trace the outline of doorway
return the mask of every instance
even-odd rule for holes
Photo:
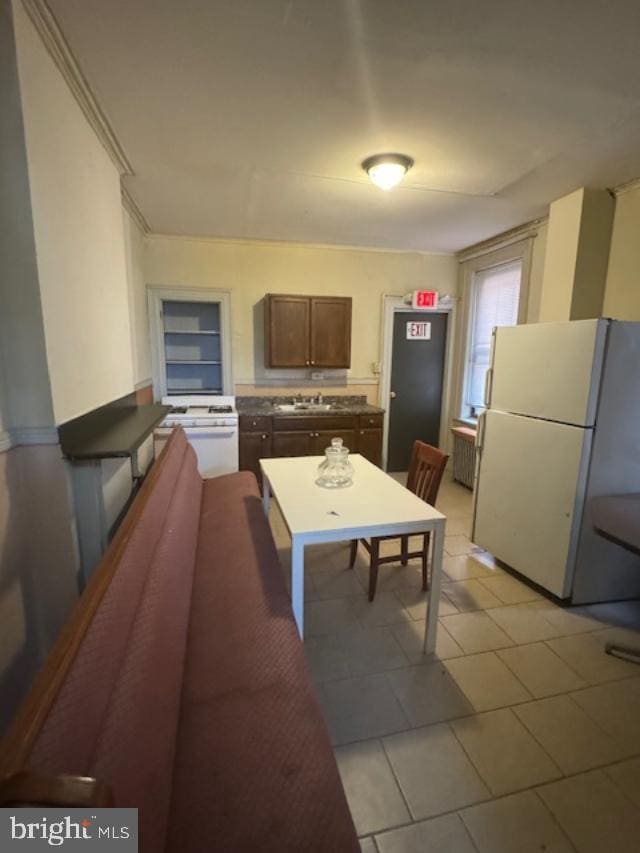
[[[387,411],[386,419],[386,470],[392,472],[407,471],[414,440],[419,439],[435,446],[441,446],[446,418],[451,316],[449,311],[416,312],[399,305],[388,305],[391,312],[387,319],[384,375],[385,379],[381,386],[381,403]]]

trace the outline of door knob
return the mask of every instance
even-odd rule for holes
[[[391,399],[395,399],[396,397],[396,393],[394,391],[390,391],[390,397]]]

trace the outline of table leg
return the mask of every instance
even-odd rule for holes
[[[270,486],[269,481],[263,471],[262,477],[263,497],[263,505],[265,514],[268,518],[269,513],[270,493]]]
[[[435,652],[438,621],[438,615],[440,596],[442,565],[444,545],[445,523],[441,522],[436,525],[432,534],[433,543],[431,573],[431,583],[429,588],[423,652],[429,654]]]
[[[304,544],[298,537],[292,536],[291,565],[291,597],[293,610],[298,629],[301,639],[303,639],[304,595]]]

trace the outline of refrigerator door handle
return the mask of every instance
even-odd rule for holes
[[[492,388],[493,382],[493,368],[491,365],[487,370],[485,376],[484,400],[486,408],[490,408]]]
[[[479,456],[481,454],[484,441],[485,426],[486,420],[486,411],[479,414],[477,423],[476,440],[475,447],[476,445],[476,452]]]

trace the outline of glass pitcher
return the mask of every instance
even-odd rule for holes
[[[349,449],[343,445],[343,439],[336,437],[331,440],[331,445],[325,449],[325,458],[318,467],[318,477],[315,483],[326,488],[343,488],[351,485],[353,481],[354,469],[348,458],[349,454]]]

